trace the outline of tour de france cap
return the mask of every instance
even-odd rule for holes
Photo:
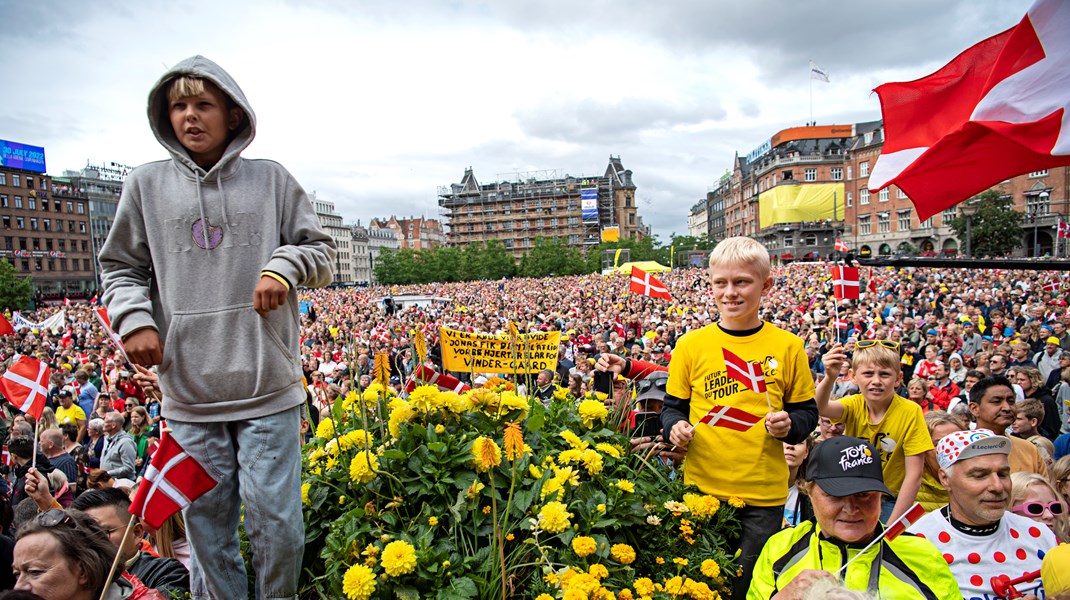
[[[849,436],[837,436],[820,442],[811,453],[805,479],[814,482],[826,493],[832,496],[841,497],[865,492],[878,491],[891,496],[892,492],[884,484],[880,457],[875,448],[867,441]]]
[[[936,448],[938,462],[940,467],[945,469],[959,461],[980,456],[992,454],[1000,454],[1009,455],[1011,448],[1011,442],[1007,437],[998,435],[987,429],[978,429],[969,431],[957,431],[949,434],[939,441]]]

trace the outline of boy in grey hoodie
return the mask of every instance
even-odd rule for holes
[[[162,411],[176,439],[220,484],[184,510],[191,551],[192,598],[234,599],[248,597],[248,585],[237,536],[240,506],[245,505],[245,525],[252,543],[259,599],[295,598],[304,540],[300,493],[299,410],[305,399],[298,353],[299,317],[295,286],[321,287],[331,282],[336,249],[331,238],[323,232],[308,196],[279,163],[239,157],[255,136],[256,118],[240,87],[220,66],[198,55],[181,62],[163,76],[149,94],[148,115],[151,129],[172,158],[139,166],[126,180],[112,229],[100,253],[105,305],[132,362],[145,366],[157,365],[164,398]]]

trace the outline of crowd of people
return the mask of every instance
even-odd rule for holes
[[[861,537],[839,536],[849,549],[870,538],[878,521],[888,524],[907,512],[915,500],[944,521],[916,526],[935,545],[965,597],[995,598],[986,573],[1022,574],[1039,568],[1042,557],[1070,535],[1066,504],[1070,471],[1067,401],[1070,395],[1070,318],[1059,273],[1003,270],[864,269],[860,300],[836,300],[826,264],[776,266],[767,287],[756,277],[760,296],[754,311],[759,327],[783,331],[786,338],[755,344],[752,360],[763,363],[775,400],[755,396],[766,422],[748,439],[719,440],[731,444],[760,444],[759,461],[730,474],[768,531],[740,555],[750,575],[737,597],[791,597],[794,589],[823,578],[795,571],[764,571],[777,560],[777,530],[812,522],[822,531],[835,531],[835,511],[865,513]],[[453,372],[457,380],[473,386],[490,376],[515,377],[519,387],[546,400],[557,385],[579,396],[592,389],[601,369],[638,379],[657,374],[663,402],[651,402],[647,393],[636,412],[674,414],[677,420],[661,417],[667,429],[632,441],[638,449],[659,448],[669,465],[716,456],[716,447],[694,423],[697,379],[709,374],[705,348],[740,344],[685,335],[716,323],[731,335],[747,329],[741,302],[726,304],[723,288],[748,284],[735,280],[739,265],[729,262],[722,282],[704,269],[678,270],[660,275],[674,297],[670,302],[630,293],[625,277],[594,275],[381,288],[298,290],[307,314],[301,315],[300,358],[309,393],[308,417],[313,421],[348,391],[369,386],[375,352],[389,352],[392,384],[401,395],[419,364],[414,348],[417,331],[428,340],[434,364],[440,328],[501,335],[511,323],[528,332],[559,331],[561,340],[556,371],[520,376],[496,373]],[[52,367],[47,408],[38,423],[4,403],[0,430],[10,454],[3,541],[21,579],[28,572],[12,539],[31,539],[52,507],[69,508],[76,527],[125,528],[130,491],[143,473],[160,433],[161,397],[151,372],[124,361],[92,314],[92,306],[78,304],[21,314],[36,323],[64,310],[65,326],[52,331],[23,328],[1,341],[0,371],[19,355],[39,357]],[[163,531],[137,531],[135,546],[120,549],[124,556],[168,561],[150,570],[142,583],[163,590],[189,589],[177,574],[189,560],[180,516]],[[851,472],[844,476],[873,484],[837,489],[828,471],[848,445],[879,456],[880,474]],[[971,438],[951,460],[941,445],[944,439],[967,439],[972,431],[1007,442],[1005,451],[983,454],[962,449],[981,442]],[[983,547],[993,556],[1015,557],[1020,548],[1010,531],[1032,538],[1024,568],[1006,569],[983,552],[957,555],[961,548]],[[386,311],[381,299],[411,294],[438,297],[436,302]],[[685,469],[695,484],[721,487],[724,474]],[[899,542],[888,546],[879,560],[915,561]],[[959,466],[988,461],[992,477],[970,476]],[[919,582],[941,597],[942,575],[930,580],[920,569]],[[849,588],[859,564],[869,569],[875,559],[863,557],[847,570]],[[87,507],[118,507],[119,523]],[[0,587],[14,587],[15,577],[0,570]],[[672,433],[675,423],[686,424],[692,438]],[[618,397],[646,387],[617,385]],[[824,559],[799,564],[820,570]],[[1040,592],[1040,579],[1023,585]],[[756,480],[736,477],[752,471]]]

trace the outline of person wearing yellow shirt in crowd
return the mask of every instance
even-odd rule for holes
[[[922,481],[925,453],[934,450],[920,406],[895,394],[902,380],[898,342],[883,340],[864,340],[856,343],[853,359],[852,380],[861,388],[861,393],[831,401],[832,380],[826,378],[819,383],[816,390],[816,399],[820,415],[845,424],[845,435],[865,439],[876,447],[880,455],[884,481],[892,493],[893,500],[882,500],[882,516],[886,524],[895,521],[913,505]],[[823,358],[826,372],[836,372],[847,358],[842,345],[836,343]]]
[[[79,405],[74,404],[74,395],[72,389],[68,387],[65,387],[59,391],[58,396],[60,406],[55,411],[57,423],[61,425],[68,423],[75,424],[78,429],[78,442],[82,441],[85,436],[87,419],[86,415]]]
[[[736,513],[742,527],[735,545],[740,549],[741,576],[734,579],[733,598],[741,600],[746,596],[754,563],[767,539],[781,528],[787,493],[788,468],[783,454],[783,443],[798,444],[816,427],[817,411],[813,398],[814,388],[802,339],[759,319],[761,297],[771,290],[770,261],[767,249],[754,239],[738,237],[721,241],[710,255],[710,286],[719,311],[720,321],[682,335],[673,351],[662,420],[666,440],[688,452],[684,461],[684,481],[724,501],[731,499],[745,503]],[[768,394],[759,394],[726,375],[723,348],[746,361],[761,363]],[[753,426],[717,419],[701,422],[717,406],[719,411],[730,410]]]

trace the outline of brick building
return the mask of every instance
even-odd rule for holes
[[[650,233],[637,213],[635,190],[631,171],[624,169],[619,157],[610,157],[605,173],[600,177],[560,175],[555,171],[541,171],[516,175],[513,181],[501,180],[485,184],[479,183],[472,169],[466,169],[461,183],[439,188],[439,206],[443,208],[449,229],[447,239],[452,247],[498,239],[516,258],[532,248],[537,237],[560,237],[567,245],[582,249],[599,244],[605,235],[619,234],[619,239],[641,239]]]
[[[373,228],[388,229],[392,231],[397,238],[400,248],[414,250],[428,250],[446,245],[446,236],[441,222],[436,219],[411,217],[402,220],[392,216],[388,219],[372,219],[369,226]]]

